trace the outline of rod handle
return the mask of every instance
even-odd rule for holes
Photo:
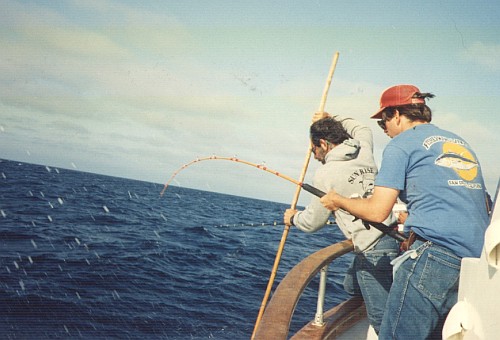
[[[306,191],[320,198],[327,194],[326,193],[308,184],[304,183],[303,185],[302,183],[302,188]]]

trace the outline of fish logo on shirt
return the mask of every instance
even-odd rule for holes
[[[442,153],[435,161],[435,164],[441,166],[451,168],[458,170],[469,170],[474,168],[478,166],[478,163],[475,161],[463,156],[462,154],[457,154],[453,152]]]
[[[373,193],[374,188],[375,176],[373,173],[368,173],[364,174],[359,182],[361,184],[364,191],[363,198],[366,198],[372,195]]]
[[[442,153],[435,159],[434,163],[438,166],[449,168],[454,170],[461,179],[467,181],[471,181],[475,179],[478,173],[480,166],[474,155],[463,145],[451,142],[444,142],[442,148]]]

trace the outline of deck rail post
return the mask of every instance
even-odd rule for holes
[[[326,286],[327,278],[328,264],[321,269],[320,276],[320,280],[318,292],[317,307],[315,318],[313,324],[316,326],[323,326],[324,324],[324,305]]]

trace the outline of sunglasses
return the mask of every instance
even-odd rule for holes
[[[382,129],[383,130],[385,131],[386,129],[386,121],[388,120],[384,119],[380,119],[382,120],[378,120],[377,123]]]
[[[392,119],[392,115],[391,117],[387,117],[386,113],[384,111],[382,114],[382,119],[377,121],[377,124],[385,131],[387,130],[387,126],[386,125],[387,121],[391,120]]]

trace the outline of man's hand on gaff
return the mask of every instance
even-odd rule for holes
[[[339,208],[336,201],[339,197],[335,190],[333,190],[329,192],[324,196],[320,198],[320,202],[324,205],[323,206],[329,210],[334,211],[338,210]]]
[[[292,208],[288,209],[287,209],[284,214],[284,218],[283,220],[285,225],[290,226],[292,225],[291,220],[293,217],[297,212],[297,210],[295,209],[290,209]]]
[[[313,123],[314,123],[319,120],[325,118],[330,117],[329,113],[322,111],[321,112],[317,112],[313,115],[312,122]]]

